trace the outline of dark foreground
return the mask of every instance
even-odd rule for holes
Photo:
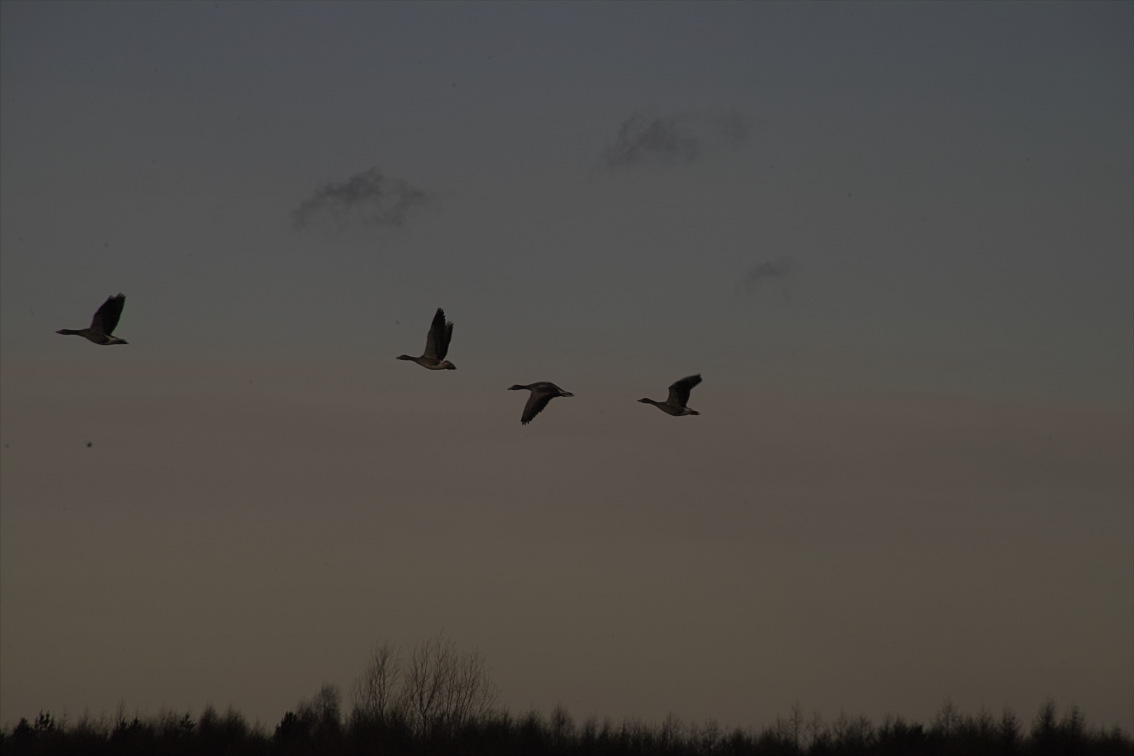
[[[1013,713],[961,715],[947,703],[931,724],[922,724],[891,717],[877,726],[865,718],[825,721],[817,715],[806,716],[797,708],[762,732],[736,729],[726,732],[713,723],[688,725],[672,717],[660,724],[598,722],[593,719],[579,725],[561,708],[546,717],[533,713],[518,718],[497,711],[458,722],[424,722],[405,715],[367,716],[357,710],[343,722],[337,705],[323,708],[303,704],[285,715],[272,732],[248,726],[243,716],[231,709],[222,715],[210,706],[197,719],[168,712],[149,719],[119,717],[62,724],[45,712],[0,734],[2,754],[70,754],[225,755],[302,756],[308,754],[368,754],[540,756],[544,754],[667,754],[678,755],[725,754],[836,756],[878,755],[933,756],[1012,754],[1023,756],[1134,755],[1134,740],[1121,730],[1089,730],[1077,708],[1058,717],[1054,703],[1047,703],[1030,723],[1021,723]]]

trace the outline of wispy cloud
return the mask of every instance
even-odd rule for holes
[[[612,169],[649,164],[669,164],[695,161],[722,151],[738,149],[748,141],[750,130],[748,120],[737,111],[718,113],[693,111],[662,115],[652,115],[639,110],[621,124],[615,141],[603,151],[602,166]]]
[[[740,284],[741,289],[746,292],[752,292],[772,282],[785,282],[789,277],[794,269],[794,261],[790,258],[783,255],[774,259],[763,261],[749,268]]]
[[[402,226],[409,213],[428,202],[431,196],[403,179],[384,175],[375,167],[338,182],[329,182],[317,188],[312,196],[301,203],[292,213],[293,228],[299,232],[314,226],[326,225],[339,229],[354,224],[377,227]]]

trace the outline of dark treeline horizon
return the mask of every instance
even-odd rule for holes
[[[947,698],[932,723],[920,723],[889,715],[877,726],[864,716],[826,720],[816,711],[808,715],[798,703],[763,730],[721,727],[715,720],[687,724],[671,713],[659,725],[626,718],[619,724],[591,717],[579,725],[563,706],[556,706],[547,717],[534,710],[517,717],[501,707],[484,658],[478,651],[463,651],[443,632],[405,651],[388,643],[375,645],[350,690],[350,711],[344,714],[341,689],[329,683],[285,713],[273,729],[249,725],[245,716],[231,706],[222,714],[209,704],[198,717],[166,709],[151,717],[127,716],[124,702],[113,717],[83,715],[73,725],[44,711],[0,732],[0,750],[6,755],[102,754],[299,756],[310,754],[470,755],[531,756],[570,754],[669,754],[676,756],[715,754],[794,756],[857,756],[861,754],[928,756],[1015,754],[1022,756],[1134,756],[1134,739],[1119,728],[1091,728],[1076,705],[1060,715],[1053,699],[1046,701],[1028,725],[1007,708],[997,716],[983,709],[975,715],[961,714]]]
[[[348,716],[343,716],[337,687],[326,684],[316,695],[285,714],[272,730],[251,724],[231,706],[222,714],[210,705],[197,717],[165,710],[152,717],[126,716],[122,705],[116,715],[93,719],[85,715],[72,725],[44,711],[0,732],[0,752],[14,756],[69,754],[151,754],[155,756],[209,754],[289,756],[312,754],[383,754],[432,755],[486,754],[538,756],[545,754],[670,754],[677,756],[716,754],[788,756],[930,756],[1016,754],[1020,756],[1132,756],[1134,739],[1120,728],[1088,727],[1085,715],[1075,706],[1060,713],[1053,699],[1044,703],[1029,724],[1022,721],[1007,707],[997,716],[983,709],[974,715],[960,712],[947,700],[931,723],[923,723],[889,715],[878,725],[863,716],[825,719],[816,711],[807,716],[799,706],[761,730],[745,728],[722,729],[714,720],[687,724],[671,714],[661,723],[648,724],[634,718],[617,723],[591,717],[580,724],[560,705],[547,716],[533,710],[517,717],[500,708],[451,722],[440,717],[422,722],[395,710],[375,717],[356,705]]]

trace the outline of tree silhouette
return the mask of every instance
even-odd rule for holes
[[[477,651],[459,653],[454,641],[443,633],[422,642],[410,652],[401,690],[413,729],[420,734],[436,734],[451,733],[464,724],[477,720],[489,713],[496,698],[495,690],[488,679],[486,663]]]
[[[491,706],[496,694],[489,684],[484,660],[478,653],[461,653],[445,634],[426,640],[404,656],[388,645],[377,645],[353,690],[355,709],[348,723],[343,723],[338,687],[326,684],[283,716],[271,737],[258,725],[250,728],[242,715],[230,707],[222,716],[210,704],[196,718],[164,709],[155,718],[127,717],[123,704],[116,715],[93,720],[85,713],[74,725],[43,711],[34,719],[21,718],[11,731],[0,730],[0,753],[4,756],[197,756],[364,756],[572,756],[722,756],[1134,756],[1134,741],[1118,727],[1091,730],[1077,706],[1058,717],[1054,701],[1045,702],[1025,732],[1014,714],[1006,708],[998,719],[983,709],[974,716],[962,713],[948,700],[929,726],[888,715],[878,728],[865,718],[841,714],[828,724],[815,712],[808,718],[798,703],[763,731],[735,728],[726,731],[711,719],[699,725],[670,714],[660,723],[631,718],[618,724],[589,717],[578,727],[564,707],[557,705],[548,718],[533,710],[517,717]]]
[[[385,729],[405,724],[416,737],[449,737],[465,726],[479,722],[490,713],[496,700],[496,692],[489,679],[486,661],[477,651],[461,652],[451,638],[442,633],[420,642],[404,659],[399,650],[386,643],[374,646],[365,667],[352,686],[352,722]]]
[[[405,713],[399,709],[403,702],[398,695],[401,678],[401,660],[400,653],[388,643],[374,645],[365,667],[352,686],[352,718],[371,723],[385,722],[393,718],[400,718]]]

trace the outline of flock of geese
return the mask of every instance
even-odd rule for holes
[[[455,370],[456,366],[446,358],[453,333],[453,322],[447,321],[442,308],[438,308],[432,320],[423,354],[416,357],[403,354],[395,359],[411,361],[431,370]],[[126,297],[120,293],[110,297],[97,309],[88,328],[80,329],[59,329],[58,334],[81,336],[98,345],[128,344],[128,342],[113,335],[121,316]],[[664,402],[642,397],[639,402],[653,405],[671,416],[699,415],[697,411],[686,406],[692,389],[703,380],[698,373],[681,379],[669,385],[668,396]],[[531,393],[522,412],[521,423],[525,425],[532,421],[554,398],[575,396],[550,381],[541,381],[525,385],[513,384],[508,390],[527,390]]]

